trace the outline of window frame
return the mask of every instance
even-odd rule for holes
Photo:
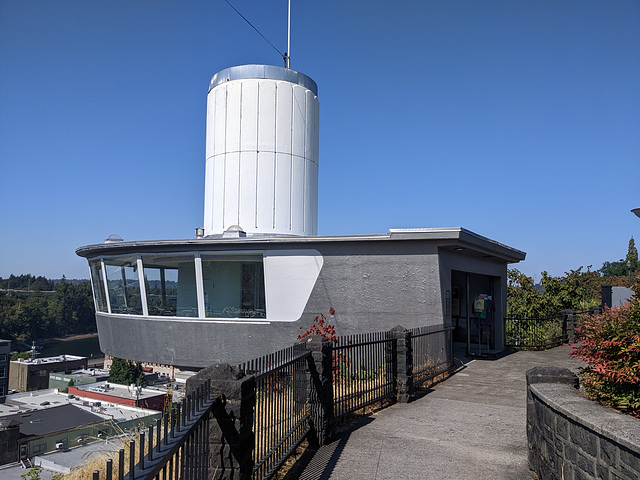
[[[153,319],[188,321],[200,320],[215,323],[271,323],[268,319],[268,303],[266,293],[265,259],[268,250],[195,250],[172,252],[143,251],[135,253],[124,253],[116,255],[102,255],[95,257],[87,258],[87,262],[99,261],[102,279],[102,285],[107,311],[99,311],[96,307],[96,313],[108,314],[110,316],[130,318],[131,317],[145,317]],[[265,289],[265,317],[207,317],[206,313],[204,293],[203,257],[226,257],[242,256],[252,256],[259,257],[263,268],[263,285]],[[151,255],[159,257],[166,256],[178,256],[191,257],[194,263],[197,301],[198,315],[193,317],[181,316],[162,316],[149,314],[147,295],[142,257]],[[134,256],[136,260],[139,286],[142,308],[142,314],[135,314],[112,312],[105,261]],[[96,301],[96,292],[93,290],[94,304]]]

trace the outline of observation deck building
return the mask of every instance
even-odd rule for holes
[[[386,330],[400,324],[406,328],[453,323],[459,338],[493,353],[503,349],[507,264],[524,260],[525,253],[461,228],[392,229],[379,235],[317,236],[319,144],[319,107],[317,86],[310,77],[290,69],[261,65],[246,65],[221,70],[210,81],[207,114],[204,225],[191,240],[126,241],[112,237],[102,244],[79,247],[76,253],[89,261],[100,343],[103,353],[132,360],[168,364],[181,368],[199,368],[218,363],[237,363],[269,353],[294,343],[301,327],[305,331],[317,314],[335,309],[332,321],[339,335]],[[471,321],[475,298],[486,299],[492,310],[481,323]]]

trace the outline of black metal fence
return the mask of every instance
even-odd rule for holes
[[[566,333],[563,329],[563,315],[559,314],[554,316],[534,318],[520,318],[510,317],[505,320],[505,329],[506,335],[505,346],[515,349],[545,349],[560,345],[566,341]]]
[[[253,427],[255,441],[253,455],[254,464],[252,474],[252,478],[270,478],[305,438],[309,431],[309,415],[307,407],[309,384],[307,375],[309,352],[302,343],[243,364],[239,367],[245,375],[253,375],[256,382],[256,394]]]
[[[440,375],[447,372],[451,369],[452,354],[450,350],[452,343],[452,335],[453,331],[452,327],[446,326],[430,326],[417,328],[410,330],[411,336],[411,345],[413,364],[413,383],[414,387],[427,384]]]
[[[384,399],[394,397],[396,392],[396,378],[397,365],[395,352],[396,346],[396,339],[391,337],[388,332],[370,333],[338,337],[332,348],[333,382],[333,414],[336,421],[347,415]]]
[[[162,420],[158,419],[155,428],[141,431],[138,438],[130,440],[127,451],[119,449],[117,461],[107,459],[103,477],[107,480],[200,480],[209,479],[209,446],[208,437],[210,413],[213,405],[213,399],[209,396],[210,384],[205,383],[181,402],[168,409]],[[100,471],[94,470],[92,480],[100,480]]]
[[[570,343],[575,341],[577,337],[575,330],[581,316],[601,313],[601,307],[592,307],[584,311],[565,310],[553,316],[528,318],[516,317],[506,317],[505,322],[505,347],[513,349],[542,350],[558,346],[564,343]]]
[[[227,399],[211,398],[212,383],[203,383],[181,403],[172,407],[154,429],[141,433],[138,442],[131,441],[127,459],[124,450],[120,450],[117,473],[111,460],[106,465],[106,480],[199,480],[209,479],[218,467],[216,449],[222,446],[219,454],[225,456],[225,468],[238,469],[238,478],[270,479],[305,438],[315,437],[314,443],[322,444],[335,424],[351,413],[385,399],[407,401],[415,386],[421,385],[453,368],[452,327],[440,325],[409,330],[397,327],[390,331],[338,337],[335,343],[317,336],[280,351],[239,365],[241,374],[240,403],[240,417],[253,419],[244,422],[240,419],[240,431],[231,429],[236,442],[243,429],[251,428],[247,443],[251,458],[247,465],[232,458],[242,456],[238,451],[231,455],[223,454],[224,446],[234,451],[233,441],[224,438],[212,447],[215,422],[238,421],[238,413],[224,414]],[[93,479],[98,480],[99,474],[95,470]],[[218,432],[224,437],[225,427]]]

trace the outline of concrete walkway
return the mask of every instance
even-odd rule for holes
[[[526,420],[526,387],[525,372],[535,366],[559,366],[568,368],[575,372],[581,365],[580,361],[569,358],[570,347],[563,346],[541,352],[517,352],[495,360],[471,360],[454,375],[423,396],[407,404],[397,404],[378,412],[344,433],[334,442],[321,448],[296,477],[307,480],[390,480],[394,479],[481,480],[526,480],[534,478],[527,465]]]

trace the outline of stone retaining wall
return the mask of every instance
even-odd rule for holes
[[[605,408],[582,396],[577,389],[579,379],[567,369],[552,367],[537,367],[527,371],[527,434],[529,454],[529,466],[543,480],[617,480],[622,479],[635,480],[640,479],[640,420]]]

